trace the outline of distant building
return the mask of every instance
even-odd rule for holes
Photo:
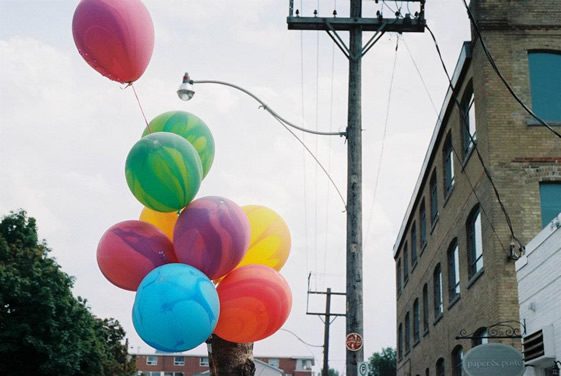
[[[523,247],[561,211],[561,140],[527,114],[503,85],[486,57],[474,29],[473,40],[463,45],[452,79],[455,89],[448,91],[395,245],[398,361],[398,376],[460,375],[464,353],[485,341],[499,341],[522,349],[519,339],[488,339],[492,334],[488,328],[498,323],[508,321],[516,329],[520,329],[519,304],[514,260],[520,256],[521,248],[509,230],[509,224]],[[561,0],[514,1],[496,0],[470,0],[470,5],[486,43],[498,67],[521,99],[561,133]],[[509,223],[495,194],[495,186],[510,218]],[[473,338],[456,340],[457,336]]]
[[[207,355],[169,354],[155,353],[157,354],[135,354],[137,372],[138,376],[198,376],[209,375],[209,359]],[[309,356],[295,357],[262,357],[258,356],[254,359],[256,367],[256,376],[312,376],[312,367],[314,364],[314,358]]]
[[[523,339],[524,356],[527,367],[525,376],[546,376],[551,375],[554,361],[561,361],[561,215],[559,215],[534,238],[530,242],[526,248],[526,254],[516,262],[521,321],[525,323],[526,333]]]

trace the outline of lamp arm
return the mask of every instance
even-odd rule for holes
[[[282,117],[268,106],[266,103],[249,91],[243,88],[231,83],[221,81],[213,80],[189,80],[189,84],[217,84],[231,87],[240,91],[246,94],[251,97],[255,100],[261,105],[263,109],[270,113],[273,117],[285,124],[295,129],[308,133],[317,135],[340,136],[346,137],[346,132],[326,132],[316,131],[304,128],[296,125],[288,121]]]

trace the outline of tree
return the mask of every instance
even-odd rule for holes
[[[394,348],[387,347],[382,349],[381,353],[375,352],[369,359],[370,369],[369,376],[395,376],[397,372],[396,371],[396,352]]]
[[[225,340],[214,334],[209,338],[209,361],[210,371],[212,376],[226,376],[230,375],[245,376],[251,376],[255,375],[255,364],[253,360],[253,343],[233,343]]]
[[[84,299],[74,297],[71,291],[73,281],[49,255],[49,250],[45,242],[38,241],[35,219],[27,217],[25,211],[18,211],[3,218],[0,222],[0,373],[15,375],[57,375],[61,376],[82,375],[120,376],[131,375],[134,371],[132,360],[127,358],[127,348],[123,341],[125,335],[124,331],[116,320],[96,318],[90,311]]]

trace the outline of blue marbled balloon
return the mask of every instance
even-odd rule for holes
[[[220,311],[218,295],[212,282],[200,271],[189,265],[175,263],[161,266],[150,272],[142,281],[137,290],[132,314],[134,326],[139,336],[148,344],[158,350],[168,352],[177,352],[184,351],[194,348],[205,341],[213,331],[216,325]]]

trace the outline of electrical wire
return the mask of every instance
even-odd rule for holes
[[[501,198],[499,192],[487,167],[484,162],[479,150],[477,143],[468,128],[466,134],[468,136],[479,161],[483,169],[484,173],[488,179],[492,187],[493,191],[505,218],[505,220],[509,229],[512,239],[517,242],[519,247],[523,250],[524,246],[515,234],[511,220],[511,219]],[[452,92],[452,96],[456,105],[458,108],[462,119],[466,119],[466,114],[456,95],[456,89],[449,74],[443,59],[438,43],[434,34],[428,25],[426,27],[430,34],[434,43],[440,61],[448,80],[449,87]],[[462,124],[467,127],[468,125],[462,121]]]
[[[519,103],[524,110],[542,125],[546,127],[550,131],[558,137],[561,138],[561,134],[552,128],[547,122],[542,119],[529,108],[520,97],[516,94],[511,86],[505,78],[497,66],[495,61],[487,47],[483,39],[481,32],[469,7],[466,0],[462,0],[463,3],[466,9],[471,23],[477,35],[485,55],[491,66],[499,78],[513,98]]]
[[[299,341],[307,346],[312,347],[316,347],[321,348],[325,346],[321,345],[317,345],[311,344],[305,341],[295,333],[292,331],[284,328],[280,328],[280,330],[288,333],[292,335]]]
[[[398,33],[397,36],[395,49],[393,66],[391,76],[389,89],[387,99],[386,110],[382,140],[378,161],[377,169],[374,184],[374,188],[372,202],[368,222],[366,234],[366,238],[367,240],[370,233],[370,231],[374,209],[379,183],[384,152],[390,111],[394,80],[397,63],[398,52],[399,42],[400,37]]]

